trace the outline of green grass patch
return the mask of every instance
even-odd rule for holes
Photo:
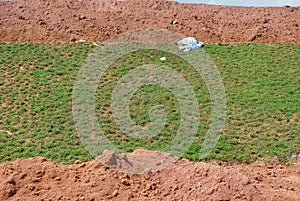
[[[283,162],[294,153],[300,153],[300,45],[282,44],[266,45],[256,44],[220,45],[206,45],[205,49],[215,63],[223,79],[227,98],[227,116],[223,133],[213,152],[205,160],[215,159],[225,161],[248,163],[262,159],[271,159],[276,158]],[[78,136],[72,116],[72,92],[77,74],[81,66],[94,46],[88,43],[66,44],[38,44],[0,43],[0,162],[9,161],[22,157],[44,156],[62,163],[71,163],[77,160],[87,161],[93,159],[82,144]],[[96,98],[96,112],[101,128],[115,145],[124,150],[131,151],[138,147],[143,147],[149,149],[160,149],[167,145],[174,137],[180,124],[180,112],[179,105],[175,97],[168,91],[158,86],[153,85],[145,86],[135,93],[130,104],[131,117],[138,125],[145,126],[150,122],[148,111],[151,106],[158,105],[164,105],[168,121],[166,127],[155,137],[141,140],[125,135],[116,125],[112,117],[110,106],[112,91],[118,80],[129,71],[143,64],[163,64],[178,71],[191,85],[196,94],[199,105],[201,120],[198,133],[193,144],[183,156],[192,160],[197,160],[199,151],[210,122],[210,98],[204,82],[189,64],[176,56],[153,50],[145,50],[122,57],[109,68],[99,82]],[[158,59],[165,55],[168,62],[163,62]]]

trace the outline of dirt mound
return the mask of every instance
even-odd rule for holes
[[[300,43],[300,7],[259,8],[249,7],[239,7],[219,6],[195,4],[183,4],[161,0],[134,0],[116,1],[110,0],[106,1],[94,0],[83,1],[79,0],[20,0],[9,2],[0,2],[0,41],[39,42],[55,42],[59,41],[66,42],[75,41],[80,39],[97,42],[100,42],[110,38],[115,35],[130,30],[148,28],[159,28],[166,29],[189,36],[193,36],[206,43],[230,42],[255,42],[270,43],[277,42]]]
[[[157,151],[149,151],[141,149],[137,149],[132,153],[124,153],[118,154],[111,150],[105,150],[102,155],[96,158],[97,161],[106,166],[114,169],[119,171],[134,174],[139,174],[155,172],[155,171],[163,169],[166,167],[170,166],[175,163],[179,159],[169,154]]]
[[[123,173],[109,168],[101,164],[96,161],[92,161],[84,163],[79,161],[72,165],[61,165],[45,158],[37,157],[38,158],[20,159],[14,162],[7,162],[0,165],[0,200],[34,200],[37,198],[45,200],[147,200],[300,200],[300,166],[296,165],[290,167],[280,166],[267,166],[261,165],[239,166],[223,166],[210,163],[193,163],[186,160],[181,160],[160,171],[152,173],[139,175]]]

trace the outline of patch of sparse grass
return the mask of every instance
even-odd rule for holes
[[[258,44],[220,45],[206,45],[205,49],[214,61],[223,79],[226,91],[227,101],[227,116],[223,133],[213,152],[205,160],[215,159],[225,161],[249,163],[264,158],[270,159],[276,158],[283,162],[294,153],[300,153],[300,124],[299,120],[300,104],[300,45],[282,44],[266,45]],[[88,43],[68,44],[40,44],[0,43],[0,162],[8,161],[23,157],[44,156],[62,163],[71,163],[78,159],[84,161],[93,159],[82,144],[75,128],[72,113],[72,93],[76,77],[79,69],[94,46]],[[135,93],[130,104],[131,117],[138,124],[144,126],[150,122],[148,111],[152,105],[163,105],[166,111],[168,121],[167,125],[160,134],[150,139],[139,140],[125,135],[117,127],[111,115],[110,102],[112,90],[122,75],[138,66],[145,64],[163,64],[175,69],[181,73],[191,85],[196,93],[199,105],[201,119],[197,138],[184,156],[192,160],[197,160],[202,141],[209,125],[211,107],[209,94],[201,77],[183,60],[167,53],[151,50],[145,50],[122,57],[109,69],[99,82],[96,100],[96,112],[102,129],[110,140],[115,143],[118,147],[127,151],[131,151],[138,147],[142,147],[150,149],[160,149],[168,144],[174,138],[180,123],[180,110],[177,100],[169,91],[154,85],[145,86]],[[167,56],[169,62],[163,62],[158,59],[163,56]]]
[[[215,158],[221,160],[233,160],[249,162],[263,158],[277,158],[283,161],[293,153],[299,153],[300,143],[300,126],[299,122],[300,100],[300,45],[280,44],[269,45],[253,44],[242,44],[237,46],[229,45],[211,45],[207,46],[206,50],[214,60],[224,80],[227,96],[227,118],[223,136],[217,145],[215,151],[207,158]]]
[[[1,107],[0,127],[1,133],[0,150],[0,161],[12,160],[22,157],[44,156],[65,163],[72,162],[77,159],[86,160],[92,159],[82,145],[80,140],[77,136],[71,112],[73,83],[80,67],[92,46],[88,44],[51,45],[45,44],[21,44],[17,43],[5,44],[0,45],[1,50],[0,59],[1,63],[0,68],[0,101]],[[13,134],[9,135],[2,131],[8,131]]]

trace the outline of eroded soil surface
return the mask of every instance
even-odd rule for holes
[[[251,165],[221,165],[213,163],[205,163],[201,162],[195,163],[185,160],[180,160],[162,170],[141,174],[137,174],[125,173],[108,167],[96,161],[84,162],[77,161],[72,165],[62,165],[45,158],[37,157],[38,158],[20,159],[14,162],[7,162],[0,165],[0,200],[102,200],[118,200],[122,201],[127,200],[279,200],[300,200],[300,165],[294,165],[290,167],[278,165],[253,164]],[[130,163],[134,163],[133,155],[139,156],[141,154],[145,157],[145,153],[132,153]],[[112,159],[116,156],[111,155]]]
[[[113,36],[130,30],[148,28],[158,28],[167,29],[188,36],[193,36],[205,43],[215,43],[224,42],[228,43],[237,42],[248,42],[271,43],[277,42],[300,43],[300,7],[279,7],[267,8],[218,6],[211,5],[183,4],[162,0],[133,0],[119,1],[89,0],[85,1],[77,0],[16,0],[9,2],[0,2],[0,37],[1,41],[38,42],[67,42],[79,40],[84,40],[96,42],[101,42]]]

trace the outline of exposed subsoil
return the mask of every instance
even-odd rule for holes
[[[212,163],[205,163],[201,162],[195,163],[184,160],[180,160],[162,170],[140,174],[124,173],[115,169],[106,166],[96,161],[84,162],[77,161],[72,165],[62,165],[45,158],[38,157],[29,159],[20,159],[14,162],[6,162],[0,165],[0,200],[116,200],[191,200],[276,200],[280,201],[285,200],[300,200],[300,165],[295,165],[290,167],[258,164],[246,165],[220,165]],[[138,158],[140,153],[134,153]],[[130,160],[130,163],[135,163],[135,160]],[[113,155],[112,158],[117,159]]]
[[[248,42],[271,43],[277,42],[300,43],[300,7],[277,7],[269,8],[241,7],[219,6],[198,4],[183,4],[162,0],[126,0],[124,1],[102,0],[14,0],[10,2],[0,1],[0,40],[9,42],[11,41],[28,42],[67,42],[79,40],[84,40],[96,42],[101,42],[123,32],[130,30],[148,28],[158,28],[167,29],[188,36],[193,36],[205,43],[219,43]]]
[[[62,165],[41,157],[20,160],[0,164],[0,200],[152,200],[300,200],[300,168],[299,161],[291,167],[261,163],[247,165],[222,165],[215,163],[195,163],[185,160],[180,160],[174,163],[172,156],[162,153],[137,150],[130,155],[119,155],[109,152],[105,153],[96,160],[84,163],[79,161],[72,165]],[[300,43],[300,7],[261,8],[182,4],[174,2],[145,0],[128,0],[123,2],[91,0],[82,1],[68,0],[20,0],[11,2],[0,2],[0,42],[7,42],[15,41],[22,42],[73,42],[81,39],[94,42],[101,42],[128,30],[148,28],[163,28],[189,36],[193,36],[205,43],[231,42],[288,43]],[[162,168],[161,163],[155,163],[160,160],[169,162],[166,167]],[[140,171],[144,174],[135,174]]]

